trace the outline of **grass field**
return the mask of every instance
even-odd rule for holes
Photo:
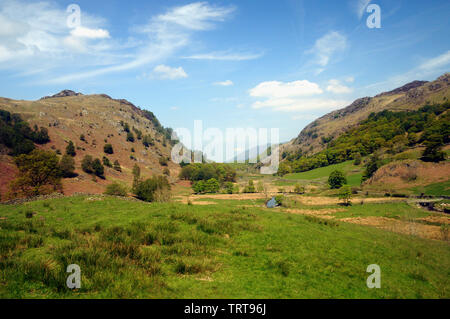
[[[31,202],[21,205],[0,205],[0,298],[258,298],[450,298],[450,245],[446,242],[399,234],[375,228],[336,221],[332,223],[308,216],[284,213],[278,209],[268,210],[257,206],[249,207],[254,201],[218,201],[213,205],[189,205],[177,203],[146,203],[109,197],[69,197],[57,199]],[[395,213],[392,218],[428,216],[428,212],[410,206],[404,203],[355,205],[336,217]],[[75,291],[66,288],[66,266],[73,263],[81,266],[82,288]],[[371,263],[380,265],[382,273],[381,289],[366,288],[367,268]]]

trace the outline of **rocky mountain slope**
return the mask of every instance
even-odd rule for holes
[[[368,117],[370,113],[386,110],[396,111],[405,110],[416,110],[426,104],[441,103],[450,99],[450,73],[446,73],[434,81],[430,82],[422,81],[416,81],[412,82],[388,92],[381,93],[373,97],[364,97],[356,100],[350,105],[342,109],[331,112],[314,121],[303,129],[298,136],[281,147],[281,152],[295,152],[301,149],[304,154],[313,154],[325,148],[327,142],[335,138]]]
[[[47,127],[50,138],[50,142],[39,147],[56,151],[63,154],[70,140],[75,144],[76,150],[75,160],[77,177],[63,180],[64,193],[71,194],[76,192],[101,193],[110,182],[118,181],[131,186],[132,178],[132,169],[135,164],[140,165],[142,177],[162,174],[165,168],[169,169],[173,181],[178,174],[180,167],[170,161],[164,162],[169,158],[172,145],[168,137],[170,132],[162,126],[152,113],[142,110],[126,100],[117,100],[103,94],[97,95],[85,95],[68,90],[64,90],[57,94],[34,101],[14,100],[6,98],[0,98],[0,108],[13,113],[17,113],[32,126]],[[90,155],[101,160],[106,155],[112,164],[117,159],[122,167],[121,172],[105,166],[105,180],[97,178],[95,182],[91,175],[84,173],[81,168],[81,161],[85,155]],[[11,157],[2,152],[0,160],[0,173],[1,177],[0,190],[3,194],[7,191],[7,186],[14,177],[14,166]],[[143,135],[150,135],[153,139],[153,145],[145,146],[137,137],[136,131],[140,131]],[[124,129],[123,123],[128,123],[129,127],[135,138],[134,142],[127,141],[127,133]],[[107,142],[113,146],[114,154],[104,154],[104,146]],[[84,141],[80,138],[84,134]]]

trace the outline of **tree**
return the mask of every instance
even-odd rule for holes
[[[121,172],[122,171],[121,168],[120,164],[118,160],[115,160],[113,166],[114,170]]]
[[[205,192],[208,193],[216,193],[218,192],[220,188],[220,184],[219,183],[215,178],[211,178],[205,182]]]
[[[69,143],[66,148],[66,154],[72,156],[72,157],[76,156],[76,153],[74,145],[72,141],[69,141]]]
[[[62,191],[61,180],[61,174],[57,155],[53,152],[36,149],[29,154],[23,154],[15,158],[15,163],[17,166],[19,171],[18,176],[11,184],[11,189],[14,194],[16,194],[20,191],[27,196],[34,196],[47,193],[58,190]]]
[[[276,173],[280,176],[283,176],[292,172],[291,166],[286,162],[281,162],[279,165],[278,172]]]
[[[361,164],[361,159],[362,161],[361,154],[359,152],[357,153],[355,153],[353,157],[354,159],[353,165],[355,165],[356,166]]]
[[[192,184],[192,188],[195,194],[200,194],[205,193],[205,181],[201,180],[200,180],[198,181],[197,181]]]
[[[350,186],[349,185],[345,185],[340,189],[339,198],[343,200],[343,204],[346,206],[347,206],[351,205],[351,201],[352,191]]]
[[[337,189],[343,187],[341,186],[347,183],[347,181],[342,171],[338,170],[334,170],[330,175],[328,180],[328,184],[329,184],[331,189]]]
[[[109,144],[105,144],[104,147],[104,152],[108,154],[112,154],[114,153],[112,145],[108,143]]]
[[[81,163],[82,170],[87,173],[90,174],[94,173],[93,172],[93,159],[91,155],[85,155]]]
[[[92,169],[94,174],[99,177],[104,179],[104,167],[101,162],[97,157],[92,163]]]
[[[362,177],[362,182],[363,182],[372,177],[374,173],[378,170],[379,167],[381,167],[381,162],[376,154],[372,155],[374,156],[371,156],[369,161],[366,165],[365,170]]]
[[[428,137],[428,139],[425,143],[426,147],[422,154],[421,160],[427,162],[439,162],[445,160],[446,156],[447,155],[443,152],[441,150],[444,144],[443,141],[443,137],[437,134],[433,134]]]
[[[61,176],[65,178],[70,178],[76,176],[75,172],[75,162],[72,156],[66,154],[64,155],[63,155],[59,163],[59,168],[61,172]]]
[[[132,171],[133,177],[133,183],[132,190],[135,191],[136,191],[136,188],[141,181],[140,176],[141,172],[140,168],[136,163],[133,167]]]

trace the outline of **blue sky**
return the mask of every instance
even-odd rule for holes
[[[124,98],[139,106],[154,111],[164,126],[192,128],[194,120],[203,120],[204,127],[226,128],[231,127],[280,128],[280,139],[285,142],[298,135],[301,129],[314,119],[330,111],[347,105],[357,97],[370,96],[394,88],[413,80],[432,80],[450,69],[450,1],[426,1],[349,0],[337,1],[257,1],[253,0],[200,2],[186,1],[116,1],[0,1],[0,96],[18,99],[36,99],[68,88],[85,94],[104,93],[116,98]],[[366,6],[375,3],[381,8],[381,28],[368,28]],[[68,25],[67,20],[71,13],[65,10],[71,4],[76,4],[81,8],[80,24]]]

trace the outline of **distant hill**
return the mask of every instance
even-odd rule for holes
[[[293,153],[302,150],[303,154],[314,154],[326,148],[327,142],[336,138],[368,117],[373,112],[379,112],[385,110],[397,111],[408,110],[416,110],[427,104],[441,103],[450,100],[450,73],[446,73],[434,81],[430,82],[424,81],[414,81],[403,86],[387,92],[381,93],[373,97],[364,97],[356,100],[348,106],[342,109],[331,112],[314,121],[305,127],[296,138],[285,144],[281,148],[281,152]]]
[[[48,128],[50,142],[44,145],[38,145],[39,148],[50,149],[64,154],[68,141],[73,141],[76,147],[76,171],[80,176],[69,179],[63,179],[64,193],[69,194],[77,192],[102,193],[106,185],[114,181],[120,181],[130,185],[132,180],[132,169],[134,164],[138,164],[144,177],[163,173],[164,168],[169,167],[171,177],[177,177],[180,167],[168,160],[166,165],[164,160],[169,158],[172,145],[170,140],[171,130],[163,127],[153,113],[139,108],[127,100],[113,99],[106,94],[86,95],[69,90],[64,90],[54,95],[45,97],[35,101],[14,100],[6,98],[0,98],[0,109],[13,113],[17,113],[32,126]],[[111,168],[105,167],[106,180],[98,179],[95,183],[91,176],[81,171],[81,160],[86,155],[90,155],[101,160],[106,155],[112,163],[117,159],[122,167],[122,173]],[[14,177],[14,167],[11,156],[6,155],[8,151],[2,150],[0,154],[0,174],[2,178],[0,185],[0,192],[5,193],[7,185]],[[135,138],[133,142],[127,141],[127,132],[123,129],[126,122]],[[103,148],[106,143],[112,144],[114,154],[105,154]],[[151,136],[153,145],[144,146],[142,138],[146,135]],[[79,138],[84,134],[84,141]],[[140,140],[137,135],[142,135]]]

